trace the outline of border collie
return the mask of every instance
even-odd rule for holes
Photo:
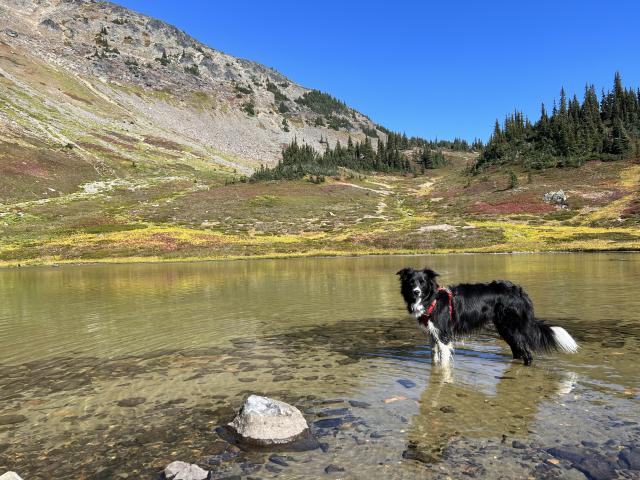
[[[455,285],[449,288],[440,288],[436,281],[437,273],[430,269],[416,270],[412,268],[405,268],[396,273],[400,276],[402,295],[406,303],[408,311],[417,319],[419,328],[431,338],[433,364],[450,365],[453,350],[452,346],[453,340],[481,328],[490,322],[494,324],[499,334],[510,346],[514,359],[522,359],[525,365],[531,365],[533,351],[543,351],[560,350],[570,353],[575,353],[579,346],[566,330],[557,326],[550,326],[535,318],[532,301],[521,287],[510,282],[499,280],[488,283]]]

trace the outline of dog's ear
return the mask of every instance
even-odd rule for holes
[[[400,270],[395,274],[401,277],[399,278],[402,280],[403,280],[408,277],[408,276],[414,272],[413,268],[407,267]]]
[[[424,274],[430,279],[434,279],[440,275],[434,271],[433,270],[428,268],[424,268],[423,271]]]

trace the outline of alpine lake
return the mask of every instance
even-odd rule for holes
[[[573,253],[559,254],[405,256],[44,267],[0,270],[0,474],[12,469],[26,479],[157,479],[166,465],[177,459],[212,470],[211,478],[410,478],[573,479],[640,478],[640,257],[637,253]],[[434,268],[443,285],[505,279],[521,284],[532,298],[539,318],[567,329],[580,345],[578,354],[537,355],[531,368],[511,359],[509,347],[490,329],[456,344],[453,369],[445,371],[431,365],[428,341],[405,310],[395,272],[406,266]],[[230,421],[248,395],[253,393],[285,401],[302,410],[320,447],[309,451],[244,450],[225,441],[215,430]]]

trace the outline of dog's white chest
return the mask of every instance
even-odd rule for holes
[[[412,312],[414,317],[417,318],[421,317],[425,312],[425,309],[421,301],[418,301],[411,305]]]

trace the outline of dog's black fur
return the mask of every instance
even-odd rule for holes
[[[456,338],[470,333],[481,328],[490,322],[494,324],[499,334],[511,347],[514,359],[522,359],[525,365],[531,365],[533,351],[547,351],[561,349],[572,352],[578,347],[565,330],[558,327],[552,327],[535,318],[533,304],[529,297],[521,287],[508,281],[499,280],[488,283],[470,284],[459,284],[451,287],[453,311],[451,316],[447,291],[438,291],[437,273],[430,269],[416,270],[412,268],[405,268],[397,272],[401,281],[401,291],[410,313],[418,317],[414,306],[418,300],[425,309],[435,298],[437,302],[429,320],[438,329],[440,340],[448,345]],[[565,334],[571,341],[566,340]]]

